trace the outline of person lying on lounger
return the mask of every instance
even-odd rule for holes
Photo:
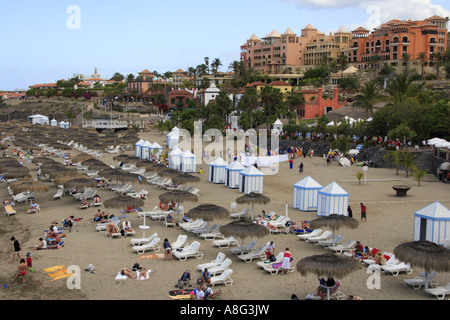
[[[116,225],[114,224],[109,224],[108,228],[107,232],[108,230],[108,235],[110,235],[114,233],[120,233],[120,232]]]
[[[85,198],[83,198],[80,202],[80,207],[87,207],[88,205],[88,204]]]

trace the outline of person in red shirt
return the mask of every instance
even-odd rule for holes
[[[360,203],[361,209],[361,220],[362,222],[364,218],[364,221],[367,221],[366,214],[366,206],[362,203]]]

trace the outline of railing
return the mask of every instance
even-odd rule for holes
[[[128,127],[128,123],[127,121],[113,120],[107,120],[101,119],[103,120],[84,120],[82,124],[82,127],[92,127],[102,129],[115,129],[126,128]]]

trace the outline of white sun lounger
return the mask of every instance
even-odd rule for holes
[[[433,280],[436,277],[437,273],[435,272],[430,272],[426,277],[424,273],[420,273],[420,277],[416,278],[408,279],[403,279],[404,283],[412,287],[417,290],[426,285],[427,281],[428,283],[428,287],[431,288],[436,288],[437,284],[437,282]]]
[[[338,254],[340,254],[344,252],[345,251],[352,250],[354,247],[356,243],[356,241],[354,240],[350,240],[343,244],[338,244],[334,246],[328,246],[327,249],[331,250]]]
[[[130,241],[133,246],[138,246],[149,243],[155,238],[156,238],[158,234],[156,233],[155,233],[150,236],[145,238],[134,238],[130,240]]]
[[[201,271],[205,269],[205,268],[209,268],[208,269],[219,265],[226,259],[226,255],[224,253],[220,252],[217,255],[216,259],[208,263],[205,263],[197,265],[197,269]]]
[[[148,250],[152,250],[156,252],[160,251],[161,247],[159,246],[160,238],[156,237],[150,242],[142,245],[136,246],[133,247],[133,251],[134,249],[138,254],[142,254],[146,251]]]
[[[208,272],[213,276],[215,276],[222,273],[227,269],[228,269],[232,262],[232,260],[228,258],[226,258],[220,265],[208,268]]]
[[[331,238],[332,236],[332,232],[330,231],[325,231],[324,233],[318,236],[306,238],[305,241],[308,242],[314,242],[312,243],[318,242],[322,240],[326,240]]]
[[[236,255],[237,257],[247,263],[249,263],[253,261],[253,259],[260,259],[264,260],[266,259],[265,248],[264,246],[260,246],[260,247],[254,250],[247,253],[241,255],[239,254]]]
[[[446,286],[442,286],[434,288],[429,288],[425,290],[428,293],[436,296],[439,300],[443,300],[447,294],[450,294],[450,281]]]
[[[235,248],[230,249],[231,252],[235,254],[239,254],[239,255],[251,252],[255,247],[257,245],[257,241],[256,240],[252,240],[247,246],[242,246]]]
[[[281,263],[284,256],[284,252],[281,252],[276,256],[275,261],[271,262],[268,260],[255,263],[260,267],[263,268],[266,266],[269,266],[276,263]]]
[[[191,257],[195,257],[200,260],[203,256],[203,254],[200,250],[199,252],[200,244],[198,241],[194,241],[188,246],[184,247],[181,251],[176,251],[178,250],[173,251],[173,255],[181,261],[185,261],[187,258]]]
[[[188,235],[179,235],[176,240],[175,242],[171,243],[172,250],[175,250],[183,248],[186,246],[187,236]]]
[[[233,273],[232,269],[227,269],[221,274],[220,275],[211,277],[211,286],[213,287],[218,284],[224,284],[227,286],[229,286],[233,284],[233,280],[231,278],[231,274]]]
[[[339,243],[343,238],[343,236],[342,235],[338,235],[336,236],[335,236],[326,240],[322,240],[317,242],[316,244],[324,247],[325,248],[329,248],[327,247],[338,245]]]
[[[247,213],[250,210],[248,209],[243,209],[241,212],[237,213],[231,213],[230,216],[232,218],[238,219],[244,217]]]
[[[306,242],[306,239],[320,235],[322,233],[322,229],[316,229],[312,231],[312,232],[304,234],[297,235],[298,239],[301,240],[305,240]]]
[[[220,248],[228,248],[233,245],[239,245],[239,244],[236,238],[232,236],[231,236],[228,238],[217,240],[213,240],[212,244],[213,246],[217,246]]]

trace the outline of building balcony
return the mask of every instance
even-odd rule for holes
[[[435,46],[439,44],[436,42],[429,42],[430,47],[431,46]]]
[[[399,44],[399,42],[391,42],[390,45],[393,46],[398,46]]]

